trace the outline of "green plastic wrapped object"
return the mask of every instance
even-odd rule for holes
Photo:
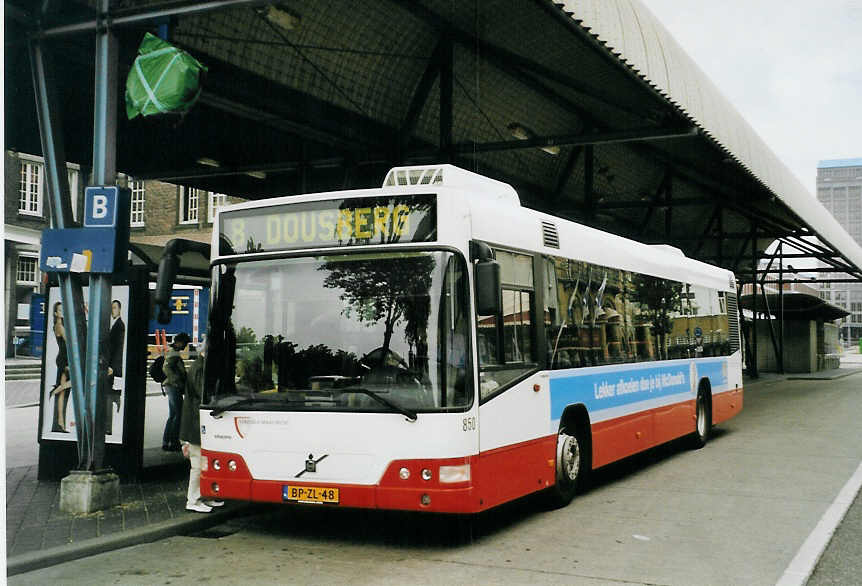
[[[127,78],[125,95],[127,115],[130,120],[139,115],[147,116],[170,113],[186,113],[194,104],[201,93],[201,75],[207,69],[192,56],[147,32],[140,46],[136,58]]]

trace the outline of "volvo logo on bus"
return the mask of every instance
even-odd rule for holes
[[[328,453],[316,459],[315,460],[313,454],[309,454],[305,462],[305,468],[301,471],[294,477],[298,478],[301,477],[304,473],[309,472],[313,473],[317,472],[317,464],[328,456]]]

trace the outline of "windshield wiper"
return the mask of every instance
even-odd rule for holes
[[[213,417],[217,417],[223,413],[239,406],[260,402],[261,403],[274,402],[272,400],[250,397],[246,397],[235,401],[227,403],[221,406],[216,407],[209,413]]]
[[[348,388],[333,389],[334,392],[360,394],[364,394],[397,412],[405,416],[409,421],[414,422],[417,420],[417,414],[416,412],[401,406],[385,398],[379,394],[364,388],[358,387],[346,387]]]

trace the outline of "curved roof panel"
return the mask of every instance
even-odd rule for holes
[[[790,171],[680,46],[652,13],[638,0],[564,0],[560,6],[637,74],[676,106],[734,159],[816,231],[823,240],[842,251],[853,264],[862,268],[862,249]]]

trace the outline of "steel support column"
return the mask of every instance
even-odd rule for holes
[[[105,445],[105,418],[108,375],[108,345],[110,317],[112,275],[92,273],[90,277],[89,296],[89,318],[87,339],[86,378],[87,414],[92,448],[86,462],[86,469],[93,471],[102,468]],[[113,185],[116,181],[116,122],[118,75],[118,41],[108,26],[99,28],[96,37],[93,149],[93,184],[98,185]],[[100,18],[107,18],[110,0],[100,0]],[[118,218],[118,222],[128,222],[128,218]]]
[[[590,145],[585,146],[584,161],[584,202],[586,213],[587,223],[592,226],[595,221],[594,177],[594,147]]]
[[[441,44],[439,82],[439,151],[444,161],[448,163],[454,161],[453,140],[453,106],[454,52],[451,39],[443,38]]]
[[[752,282],[753,297],[752,312],[753,310],[750,340],[751,355],[749,376],[753,378],[758,378],[759,374],[758,369],[758,351],[757,334],[758,312],[757,287],[758,282],[757,277],[757,265],[758,261],[757,254],[757,225],[752,221],[751,228],[751,237],[752,263],[751,267],[752,275],[751,284]]]
[[[665,211],[665,237],[668,243],[671,242],[672,222],[672,198],[673,178],[671,173],[669,171],[664,195]]]
[[[778,373],[784,374],[784,297],[783,292],[784,288],[783,249],[783,242],[780,242],[778,246],[779,272],[778,289],[779,289],[778,304],[779,332]]]
[[[53,63],[44,41],[31,41],[29,47],[39,128],[45,166],[46,187],[50,200],[51,223],[55,229],[69,228],[74,225],[65,156],[56,90]],[[82,287],[80,275],[72,273],[62,274],[58,276],[63,313],[65,337],[70,375],[72,400],[75,417],[79,467],[83,465],[89,448],[89,437],[86,431],[83,356],[87,336]]]
[[[769,301],[765,287],[765,284],[775,258],[773,256],[769,261],[765,269],[759,272],[763,275],[760,281],[760,286],[763,297],[766,310],[766,317],[769,327],[769,332],[774,354],[776,358],[778,369],[781,370],[780,359],[780,343],[775,331],[775,320],[772,319],[773,311],[769,304]],[[755,295],[756,293],[756,282],[755,284]]]

